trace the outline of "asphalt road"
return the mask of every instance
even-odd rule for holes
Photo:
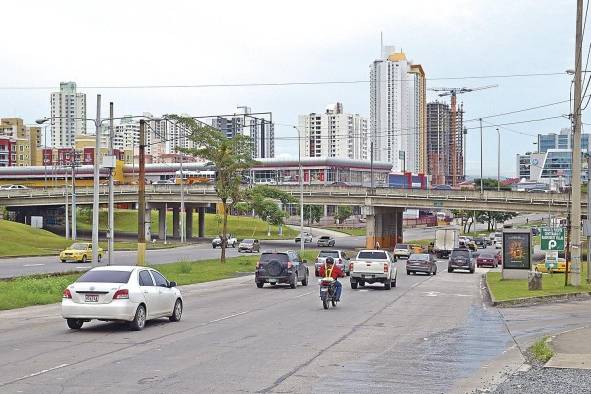
[[[42,273],[51,273],[86,270],[98,265],[107,265],[107,257],[103,258],[102,262],[96,265],[88,263],[61,263],[56,256],[40,256],[38,257],[24,257],[0,259],[0,278],[7,278]],[[221,249],[212,249],[211,243],[200,243],[177,248],[150,250],[146,252],[146,264],[162,264],[178,262],[180,260],[187,260],[194,261],[220,258]],[[114,251],[113,265],[135,265],[137,256],[136,251]],[[352,249],[364,247],[365,243],[365,237],[346,237],[336,238],[337,243],[335,248]],[[261,241],[261,249],[296,249],[300,246],[292,240],[285,240],[281,241]],[[407,229],[404,235],[405,239],[412,240],[434,238],[434,229]],[[228,257],[234,257],[240,255],[236,249],[230,248],[226,251]],[[306,248],[316,248],[315,243],[305,244]]]
[[[398,287],[386,292],[381,285],[352,290],[345,278],[342,301],[336,309],[323,310],[315,281],[309,286],[292,290],[284,286],[256,288],[252,276],[184,287],[185,309],[182,322],[172,323],[165,319],[149,323],[142,332],[130,332],[122,324],[97,322],[87,323],[81,331],[69,331],[59,313],[59,305],[28,308],[0,313],[0,392],[21,393],[139,392],[146,393],[244,392],[371,392],[432,393],[453,392],[460,382],[472,376],[503,352],[512,341],[496,311],[486,308],[481,299],[481,268],[476,273],[446,273],[446,261],[441,261],[437,276],[406,275],[403,262],[399,262]]]

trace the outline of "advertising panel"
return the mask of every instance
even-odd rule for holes
[[[503,268],[507,269],[531,270],[532,245],[531,240],[531,231],[509,230],[503,230]]]

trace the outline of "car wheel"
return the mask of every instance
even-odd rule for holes
[[[436,268],[433,272],[434,277],[436,274],[437,276],[437,270]]]
[[[306,274],[304,279],[302,279],[302,282],[301,282],[303,286],[308,286],[309,273],[310,272],[306,271]]]
[[[233,248],[236,248],[236,244],[235,241],[232,245]]]
[[[134,320],[129,323],[129,326],[131,330],[135,331],[139,331],[143,329],[145,325],[146,319],[146,309],[144,305],[139,305],[136,311],[134,318]]]
[[[392,283],[392,287],[396,287],[397,285],[397,278],[395,278]]]
[[[351,284],[351,288],[353,289],[357,289],[358,287],[358,283],[355,281],[351,281],[350,284]]]
[[[263,288],[264,284],[264,282],[256,282],[257,289],[258,288]]]
[[[177,299],[174,306],[172,315],[168,319],[172,322],[177,322],[181,320],[183,308],[182,301],[179,299]]]
[[[408,270],[406,271],[408,276],[409,275],[411,274],[411,271]]]
[[[87,256],[85,255],[83,255],[81,261],[82,263],[86,263],[87,261]]]
[[[216,245],[212,245],[213,249],[216,249]]]
[[[359,285],[363,287],[365,286],[365,282],[363,281],[359,281]]]
[[[295,289],[297,286],[298,279],[297,274],[293,274],[291,278],[290,279],[290,287],[291,289]]]
[[[99,253],[98,258],[98,262],[101,262],[102,257]]]
[[[391,280],[386,280],[386,282],[384,282],[384,286],[386,290],[390,290],[392,288],[392,284]]]
[[[448,273],[452,273],[453,272],[453,268],[448,268]]]
[[[67,319],[67,324],[70,329],[78,330],[79,328],[80,330],[83,325],[84,321],[79,319]]]
[[[469,273],[470,272],[472,275],[475,271],[475,270],[474,268],[470,269]]]
[[[62,263],[66,263],[66,260],[62,259],[61,261]]]

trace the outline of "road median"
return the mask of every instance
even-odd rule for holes
[[[525,306],[544,303],[586,299],[591,298],[591,285],[584,283],[580,287],[564,286],[564,275],[558,274],[544,274],[542,282],[543,290],[528,290],[528,283],[526,279],[502,279],[501,272],[488,272],[485,276],[485,281],[493,306],[508,307]]]

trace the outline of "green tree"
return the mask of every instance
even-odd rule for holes
[[[222,204],[222,212],[223,216],[222,227],[221,263],[225,263],[227,242],[227,221],[228,213],[232,206],[240,201],[242,196],[241,183],[241,175],[243,171],[252,167],[256,163],[252,158],[252,142],[249,136],[238,134],[232,138],[228,138],[220,131],[203,123],[191,118],[172,115],[171,118],[189,130],[189,137],[195,144],[196,148],[183,148],[179,151],[207,160],[213,164],[216,169],[215,190]]]
[[[270,225],[275,225],[279,226],[284,224],[284,219],[289,215],[281,209],[280,205],[285,206],[296,201],[290,194],[269,186],[259,185],[245,191],[244,196],[244,200],[240,203],[241,209],[246,208],[253,211],[260,219],[268,223],[268,233],[270,236]]]
[[[323,207],[320,205],[306,205],[308,206],[304,206],[304,220],[308,220],[308,226],[309,226],[314,223],[319,223],[323,215]]]
[[[498,183],[496,179],[488,178],[483,178],[482,183],[483,181],[483,189],[485,190],[489,190],[496,191]],[[478,179],[474,179],[474,184],[476,189],[480,190],[480,178],[476,178]],[[506,191],[511,190],[510,186],[505,186],[501,185],[500,190],[502,191]]]
[[[353,210],[351,206],[338,206],[335,212],[334,216],[335,220],[339,223],[342,223],[347,219],[353,214]]]

